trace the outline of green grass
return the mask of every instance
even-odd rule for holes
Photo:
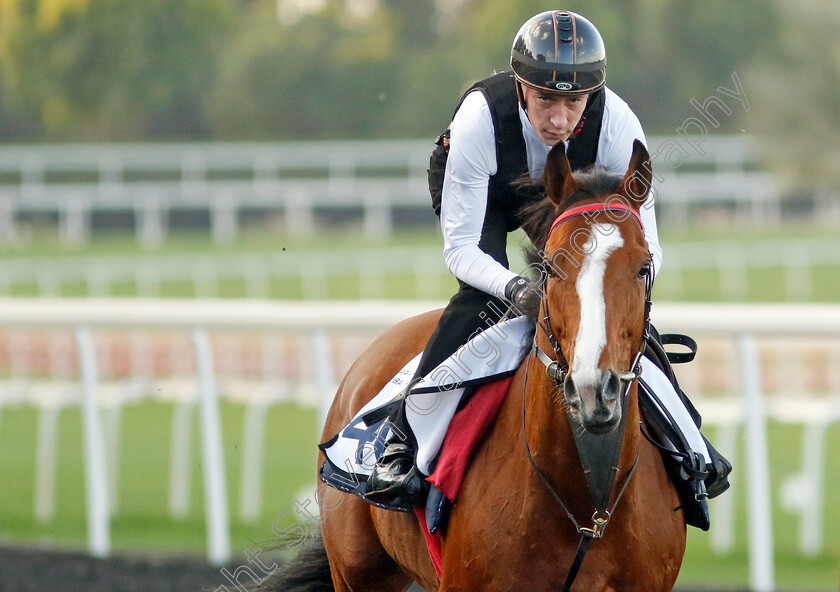
[[[264,229],[242,232],[234,242],[229,244],[215,244],[207,232],[187,232],[171,233],[161,246],[145,253],[164,255],[211,253],[223,254],[252,252],[291,253],[353,249],[401,247],[442,247],[442,241],[439,230],[432,226],[416,229],[397,228],[388,240],[379,240],[366,237],[358,227],[351,225],[306,236],[289,236],[283,232],[274,232]],[[741,243],[759,240],[810,238],[837,238],[836,230],[828,227],[792,222],[776,227],[755,228],[738,224],[697,226],[670,230],[666,223],[660,222],[659,227],[660,242],[664,245],[707,241]],[[134,255],[141,252],[133,233],[102,234],[86,244],[71,247],[57,238],[55,231],[40,231],[32,234],[17,244],[5,245],[0,251],[0,258],[85,256]],[[508,242],[515,251],[525,234],[517,231],[511,235]]]
[[[698,245],[724,240],[731,243],[747,243],[758,240],[809,238],[836,238],[836,234],[824,228],[791,224],[778,229],[700,228],[670,234],[664,230],[661,237],[666,253],[665,267],[657,279],[654,295],[657,300],[774,302],[787,300],[785,269],[780,266],[747,269],[742,279],[743,290],[733,289],[733,284],[716,269],[707,269],[679,271],[668,267],[667,249],[687,242]],[[146,256],[257,254],[288,254],[290,258],[304,254],[399,248],[440,249],[442,242],[437,230],[400,230],[386,243],[364,238],[358,230],[345,229],[310,237],[274,236],[264,231],[245,234],[233,245],[216,245],[204,234],[175,234],[158,250],[145,252]],[[97,258],[140,254],[133,237],[124,235],[103,237],[75,249],[69,249],[49,234],[18,246],[0,250],[0,263],[17,259],[40,258],[56,259],[58,263],[67,256]],[[353,269],[346,274],[325,278],[321,292],[306,294],[310,299],[362,298],[371,290]],[[818,302],[840,302],[840,265],[824,266],[811,269],[811,289],[805,291],[807,300]],[[397,299],[417,298],[416,280],[410,268],[403,273],[392,273],[382,278],[383,290],[375,292],[382,297]],[[301,278],[274,278],[268,283],[266,296],[275,299],[303,299],[304,287]],[[448,299],[457,287],[453,276],[443,273],[427,280],[432,287],[424,291],[424,297]],[[248,288],[244,279],[227,279],[216,283],[215,294],[223,298],[246,298]],[[164,282],[160,287],[161,297],[192,297],[197,295],[191,280]],[[509,238],[509,250],[512,270],[524,269],[519,246],[527,242],[520,230]],[[137,296],[142,289],[132,282],[121,282],[110,287],[115,297]],[[80,281],[61,285],[61,294],[66,297],[88,297],[86,284]],[[25,297],[39,295],[39,286],[33,283],[11,286],[11,295]]]
[[[191,510],[185,519],[175,520],[168,515],[169,462],[172,408],[169,404],[148,402],[124,408],[120,446],[118,509],[110,521],[114,549],[205,553],[206,546],[200,456],[196,429],[194,433]],[[37,412],[31,408],[5,408],[0,419],[0,479],[4,493],[0,511],[0,537],[23,543],[47,543],[68,548],[84,548],[86,532],[80,418],[78,409],[63,410],[60,419],[57,476],[56,516],[50,523],[39,523],[33,518],[35,450]],[[261,515],[254,523],[243,523],[238,515],[243,406],[227,403],[222,404],[224,441],[234,561],[248,548],[267,547],[279,541],[271,530],[272,521],[282,512],[291,512],[282,524],[287,527],[293,519],[292,502],[314,484],[316,431],[314,411],[291,405],[278,405],[270,410],[266,429],[264,482]],[[800,556],[797,541],[798,518],[781,508],[774,497],[774,534],[777,586],[791,590],[836,590],[840,547],[840,458],[829,453],[840,448],[840,428],[829,430],[824,512],[825,551],[813,560]],[[737,497],[736,541],[733,552],[719,557],[710,550],[710,534],[689,528],[688,547],[679,583],[745,587],[749,583],[745,496],[745,468],[742,450],[731,456],[736,463],[736,484],[729,494]],[[768,431],[771,457],[771,476],[776,492],[783,480],[799,469],[802,429],[788,425],[771,424]]]
[[[122,431],[120,440],[118,506],[111,520],[112,546],[119,550],[171,550],[203,553],[206,545],[202,474],[197,422],[193,427],[190,512],[184,519],[170,518],[168,507],[172,405],[149,402],[125,407],[122,414]],[[3,501],[0,505],[0,537],[26,543],[47,542],[63,547],[83,548],[86,538],[84,480],[80,415],[78,407],[65,409],[60,414],[56,478],[55,518],[47,523],[39,523],[34,517],[37,411],[32,408],[4,408],[0,418],[0,481],[3,485]],[[315,411],[288,404],[275,406],[268,411],[266,430],[264,478],[260,517],[252,523],[245,523],[238,517],[243,409],[241,405],[222,403],[222,409],[227,486],[231,523],[231,539],[234,555],[255,543],[271,542],[275,538],[271,530],[272,521],[280,512],[288,510],[305,488],[314,486],[317,435]]]
[[[840,458],[831,453],[840,446],[840,425],[830,429],[826,441],[826,457],[823,515],[824,551],[814,558],[804,558],[799,549],[799,516],[784,509],[779,500],[780,487],[786,479],[801,470],[801,451],[803,430],[800,426],[784,425],[771,422],[768,426],[768,437],[773,513],[773,537],[777,587],[786,590],[837,590],[840,558]],[[703,583],[747,587],[749,575],[746,487],[746,461],[743,454],[743,431],[739,443],[742,448],[730,457],[735,465],[734,485],[732,490],[723,495],[736,495],[735,546],[732,553],[720,556],[711,550],[711,535],[690,527],[685,559],[679,581],[683,585]],[[710,505],[714,524],[715,500],[711,500]],[[708,430],[707,434],[714,443],[714,430]]]
[[[83,257],[122,256],[142,254],[161,255],[257,253],[289,253],[387,247],[440,246],[443,242],[437,229],[399,230],[386,242],[365,237],[360,229],[352,227],[317,234],[310,237],[290,236],[263,230],[243,233],[231,244],[215,244],[206,232],[187,232],[171,233],[160,247],[142,252],[133,234],[129,233],[109,234],[102,235],[82,245],[69,246],[58,238],[54,232],[38,232],[15,244],[5,245],[0,251],[0,260],[30,257]]]

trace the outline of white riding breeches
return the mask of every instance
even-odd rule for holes
[[[676,426],[682,433],[688,443],[691,450],[698,454],[702,454],[707,464],[711,458],[700,431],[670,381],[661,369],[653,361],[643,356],[641,362],[642,368],[642,378],[655,395],[654,402],[658,405],[664,407],[673,419]],[[660,434],[663,445],[676,451],[676,447]]]

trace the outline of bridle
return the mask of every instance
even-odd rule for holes
[[[625,428],[628,395],[632,384],[641,374],[641,360],[650,331],[650,315],[653,272],[651,261],[646,277],[644,327],[640,344],[628,371],[618,377],[623,386],[620,400],[622,407],[622,419],[618,428],[607,436],[594,436],[582,430],[572,430],[582,463],[595,510],[591,518],[592,527],[582,527],[535,462],[527,441],[525,396],[532,355],[545,366],[546,375],[553,380],[557,388],[562,389],[569,371],[569,364],[562,352],[560,344],[553,331],[548,306],[543,304],[543,317],[537,321],[538,328],[545,334],[553,350],[553,357],[539,348],[535,334],[525,373],[523,385],[522,412],[523,438],[528,459],[547,491],[562,508],[580,536],[577,551],[561,591],[569,592],[579,570],[591,541],[602,538],[605,529],[619,501],[623,495],[637,467],[638,454],[611,506],[607,507],[612,489]],[[548,235],[561,223],[571,218],[599,212],[621,212],[624,217],[632,215],[644,229],[641,219],[637,212],[623,203],[596,203],[569,209],[559,216],[551,226]],[[605,447],[610,460],[607,473],[594,471],[589,460],[600,455],[601,449]],[[542,288],[542,300],[547,298],[545,282]],[[552,264],[544,259],[542,263],[548,267]],[[598,449],[590,455],[587,450],[593,448]],[[605,446],[598,445],[606,439]]]
[[[553,333],[548,307],[545,305],[542,319],[537,321],[539,327],[547,337],[552,347],[555,358],[551,357],[538,347],[535,334],[533,345],[533,353],[546,367],[546,373],[548,377],[554,379],[559,389],[568,374],[568,363],[563,355],[559,341]],[[546,242],[555,228],[561,223],[572,218],[600,212],[622,212],[626,216],[631,215],[636,219],[643,231],[644,227],[638,212],[625,204],[620,203],[595,203],[569,209],[556,218],[549,231]],[[644,328],[640,346],[629,371],[619,376],[622,382],[632,383],[641,372],[640,361],[645,349],[645,344],[650,333],[650,319],[651,297],[654,276],[651,259],[650,267],[646,277],[645,309],[644,316]],[[546,299],[545,285],[542,287],[542,300]],[[544,257],[543,262],[546,267],[552,266]]]

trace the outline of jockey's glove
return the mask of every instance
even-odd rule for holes
[[[541,294],[539,287],[527,279],[521,276],[516,276],[509,281],[504,290],[505,298],[510,301],[513,307],[518,310],[520,314],[530,314],[535,315],[539,309]]]

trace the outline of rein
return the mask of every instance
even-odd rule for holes
[[[651,268],[646,278],[644,329],[639,349],[634,357],[629,370],[618,377],[624,386],[620,399],[622,414],[621,424],[611,435],[593,436],[573,429],[573,435],[583,466],[588,488],[595,510],[591,517],[592,527],[582,527],[536,463],[527,440],[525,395],[532,356],[536,357],[545,367],[546,374],[561,391],[569,370],[569,365],[561,350],[560,344],[553,332],[548,307],[544,305],[544,317],[536,322],[548,339],[554,351],[554,359],[540,348],[535,335],[523,382],[522,407],[522,420],[523,438],[527,456],[532,467],[548,492],[564,511],[580,537],[576,554],[561,590],[563,592],[569,592],[581,566],[591,541],[602,538],[606,527],[636,470],[639,457],[638,453],[612,505],[606,509],[614,481],[626,426],[627,403],[632,385],[641,374],[641,359],[650,330],[650,314],[653,273]],[[636,211],[621,203],[600,203],[586,205],[568,210],[558,217],[552,225],[549,234],[561,222],[577,216],[585,216],[593,212],[620,211],[624,216],[633,215],[643,229],[641,219]],[[606,475],[602,470],[597,475],[592,461],[598,458],[602,448],[612,446]],[[595,448],[592,459],[585,450]],[[543,301],[548,296],[543,285]],[[588,435],[590,442],[583,442]]]
[[[540,478],[543,485],[551,496],[562,508],[577,532],[581,536],[576,553],[565,582],[561,588],[561,592],[569,592],[580,568],[591,541],[602,538],[606,527],[618,503],[622,497],[636,469],[639,457],[638,452],[636,458],[621,488],[612,505],[608,510],[596,508],[591,518],[593,524],[591,528],[581,526],[555,489],[541,470],[533,457],[527,440],[525,394],[531,357],[536,351],[541,353],[534,342],[534,347],[531,352],[526,370],[523,384],[522,413],[523,439],[528,459],[533,469]],[[629,381],[622,396],[622,404],[623,414],[626,409],[626,402],[631,384]],[[620,432],[622,436],[626,426],[623,422]]]

